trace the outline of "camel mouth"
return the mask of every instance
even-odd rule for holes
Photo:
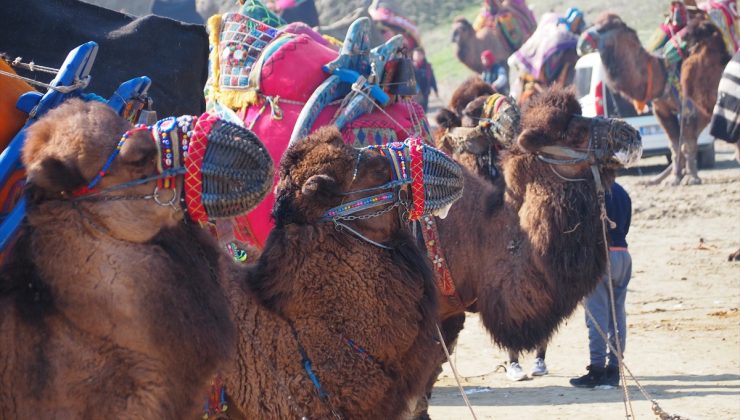
[[[633,166],[641,159],[642,153],[642,144],[640,132],[629,124],[621,120],[611,120],[610,141],[611,147],[613,151],[613,157],[621,166],[628,167]]]
[[[597,51],[599,43],[600,35],[596,28],[591,28],[581,34],[578,40],[576,48],[578,55],[581,56]]]
[[[596,117],[591,120],[590,146],[591,152],[595,155],[597,162],[604,164],[611,164],[626,167],[632,166],[638,162],[642,155],[642,144],[640,132],[629,124],[621,120]]]
[[[189,116],[171,117],[160,120],[151,126],[140,125],[126,132],[98,175],[89,183],[73,192],[74,201],[105,199],[104,195],[157,181],[153,191],[150,195],[119,196],[128,199],[152,200],[161,207],[170,207],[179,214],[183,209],[194,222],[204,222],[241,215],[249,211],[263,199],[272,185],[274,165],[264,145],[256,135],[249,130],[211,114],[205,113],[199,117]],[[118,156],[122,146],[135,133],[143,130],[156,147],[156,174],[99,189],[97,186],[105,175],[111,163]]]
[[[462,169],[458,163],[439,150],[425,144],[421,138],[410,138],[403,142],[394,142],[383,145],[366,147],[358,150],[358,160],[365,150],[374,150],[380,152],[388,161],[392,173],[391,180],[381,185],[361,190],[342,193],[346,195],[359,192],[384,191],[379,194],[362,198],[327,210],[321,219],[326,221],[351,220],[357,217],[354,213],[381,206],[391,209],[400,205],[406,210],[404,217],[413,222],[424,216],[439,214],[445,216],[453,204],[462,197],[464,181]],[[402,189],[410,185],[410,200],[406,199]]]

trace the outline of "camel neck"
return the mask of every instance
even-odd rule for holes
[[[600,50],[602,61],[612,88],[624,94],[637,101],[646,102],[658,98],[663,94],[667,80],[666,69],[662,59],[648,53],[636,40],[634,49],[620,45],[616,47],[605,47]]]

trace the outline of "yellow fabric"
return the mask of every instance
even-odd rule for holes
[[[341,48],[343,44],[343,42],[329,35],[327,35],[323,34],[322,37],[327,41],[334,46]]]
[[[207,27],[209,34],[210,53],[209,58],[211,69],[205,93],[208,108],[214,101],[235,110],[257,103],[259,96],[255,89],[238,90],[226,89],[222,89],[220,85],[220,34],[222,30],[222,15],[214,15],[207,21]]]
[[[7,145],[23,126],[28,116],[16,108],[16,102],[21,95],[27,92],[35,90],[29,84],[21,80],[12,78],[0,73],[0,150],[4,150]],[[11,66],[2,60],[0,60],[0,70],[11,73],[15,73]]]

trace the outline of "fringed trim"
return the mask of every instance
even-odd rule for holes
[[[205,89],[205,93],[207,102],[211,102],[218,99],[217,98],[220,92],[219,82],[220,78],[219,42],[222,22],[222,15],[218,14],[210,17],[207,22],[207,30],[209,34],[209,41],[210,47],[209,56],[209,60],[211,68],[209,82]]]

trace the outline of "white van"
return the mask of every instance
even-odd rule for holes
[[[613,94],[607,87],[605,80],[605,72],[598,53],[590,53],[580,58],[576,64],[574,82],[576,89],[576,94],[582,107],[583,115],[588,117],[599,116],[623,119],[638,130],[642,137],[643,157],[665,155],[670,163],[671,155],[669,147],[670,140],[652,113],[652,105],[650,104],[648,111],[642,114],[637,114],[631,102],[617,94]],[[699,168],[712,168],[715,163],[714,138],[710,136],[708,126],[700,134],[698,140],[698,154],[697,159]]]

